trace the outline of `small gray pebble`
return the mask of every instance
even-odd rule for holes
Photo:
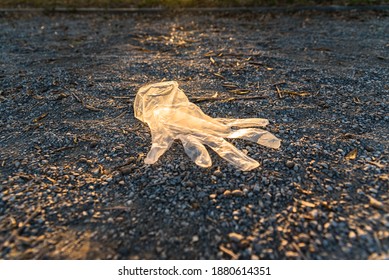
[[[293,161],[289,160],[287,160],[285,164],[286,166],[287,167],[291,169],[292,168],[296,165],[295,164]]]

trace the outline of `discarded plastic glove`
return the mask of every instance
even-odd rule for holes
[[[203,113],[199,107],[190,102],[182,90],[178,88],[178,83],[174,81],[169,81],[144,86],[140,88],[136,96],[134,104],[134,111],[135,117],[143,122],[147,123],[151,130],[152,140],[152,146],[145,160],[145,164],[152,164],[156,162],[163,153],[169,149],[172,143],[176,139],[180,139],[187,154],[196,164],[202,167],[208,167],[212,165],[210,156],[204,145],[207,145],[223,158],[234,165],[241,170],[246,171],[253,169],[259,166],[258,162],[249,157],[222,138],[239,138],[247,140],[269,147],[276,149],[280,147],[280,140],[272,134],[264,130],[250,127],[264,127],[269,123],[267,119],[254,118],[244,119],[236,119],[212,118]],[[244,129],[233,130],[232,127],[241,127]]]

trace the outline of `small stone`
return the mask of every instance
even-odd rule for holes
[[[262,183],[267,186],[268,185],[270,184],[270,180],[268,178],[264,177],[262,177]]]
[[[90,147],[93,148],[97,147],[98,143],[97,141],[91,141],[90,143]]]
[[[211,199],[215,199],[217,196],[217,194],[210,194],[209,197]]]
[[[286,257],[291,258],[295,258],[299,257],[299,254],[296,252],[291,251],[287,251],[285,254]]]
[[[332,192],[334,190],[332,186],[328,185],[325,185],[326,190],[330,192]]]
[[[91,170],[93,171],[91,171],[93,175],[98,175],[100,171],[100,168],[98,167],[95,168]]]
[[[358,237],[363,237],[367,236],[367,232],[361,228],[357,228],[356,230],[357,230]]]
[[[269,192],[265,193],[264,198],[264,199],[269,200],[270,200],[272,196]]]
[[[287,167],[291,169],[295,166],[295,163],[292,161],[288,160],[288,162],[287,160],[285,164],[286,166]]]
[[[234,196],[243,196],[244,194],[244,192],[238,189],[234,190],[230,193]]]
[[[93,218],[101,218],[102,217],[102,213],[100,212],[96,212],[93,214]]]
[[[160,254],[161,253],[163,252],[163,247],[159,246],[156,247],[156,252]]]
[[[128,200],[126,203],[127,206],[131,206],[133,202],[131,201],[133,200]]]
[[[122,174],[123,175],[128,175],[132,173],[133,171],[133,167],[131,166],[124,166],[126,167],[122,167],[120,170],[120,171]]]
[[[218,169],[214,171],[213,175],[217,177],[218,178],[219,178],[223,177],[223,173]]]
[[[243,240],[244,238],[244,236],[240,234],[233,232],[231,233],[229,233],[228,236],[229,237],[231,241],[235,242],[239,242]]]
[[[194,243],[199,241],[199,237],[196,235],[195,234],[192,238],[192,242],[194,242]]]
[[[229,190],[225,190],[223,193],[224,196],[230,196],[231,195],[231,191]]]
[[[388,228],[389,228],[389,213],[384,215],[384,219],[382,220],[384,225]]]
[[[187,170],[186,169],[186,166],[182,161],[179,165],[180,169],[183,171]]]
[[[317,219],[319,214],[319,211],[317,209],[313,209],[311,212],[312,217],[315,219]]]
[[[78,160],[80,163],[87,163],[87,159],[83,157]]]
[[[354,185],[350,182],[345,182],[344,185],[345,187],[349,188],[353,186]]]
[[[302,233],[298,235],[298,240],[302,242],[309,242],[310,238],[310,236],[308,234]]]
[[[129,157],[127,162],[130,163],[134,163],[136,160],[136,158],[132,156],[130,157]]]
[[[185,187],[187,187],[191,188],[195,186],[195,185],[192,181],[189,181],[185,182]]]
[[[365,147],[364,147],[366,151],[370,152],[374,152],[376,150],[371,146],[366,145]]]

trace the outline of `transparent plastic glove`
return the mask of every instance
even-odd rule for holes
[[[196,164],[202,167],[208,167],[212,165],[210,156],[204,145],[207,145],[223,158],[243,171],[247,171],[258,167],[259,163],[236,148],[230,143],[223,138],[239,138],[251,141],[267,147],[275,148],[276,149],[280,147],[280,140],[272,134],[262,129],[250,127],[264,127],[269,123],[267,119],[254,118],[244,119],[236,119],[212,118],[203,113],[199,107],[190,102],[182,90],[178,88],[177,82],[173,81],[168,81],[144,86],[140,88],[136,96],[134,104],[134,116],[143,122],[147,123],[150,128],[152,137],[152,146],[145,160],[146,165],[155,163],[164,152],[168,150],[174,140],[179,139],[182,143],[186,153]],[[241,127],[241,129],[235,130],[231,127]]]

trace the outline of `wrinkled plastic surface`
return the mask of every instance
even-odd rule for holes
[[[280,147],[280,140],[272,134],[264,130],[251,127],[264,127],[269,123],[267,119],[256,118],[240,119],[212,118],[202,112],[201,108],[190,102],[182,90],[178,88],[178,83],[174,81],[169,81],[144,86],[140,88],[136,96],[134,104],[134,111],[135,117],[145,123],[150,127],[152,138],[152,146],[145,160],[145,164],[153,164],[167,151],[175,139],[179,139],[182,143],[186,153],[196,164],[202,167],[208,167],[212,165],[210,156],[204,145],[208,146],[223,158],[243,171],[247,171],[258,167],[259,163],[245,154],[223,138],[239,138],[251,141],[264,146],[276,149]],[[241,127],[236,130],[231,127]]]

